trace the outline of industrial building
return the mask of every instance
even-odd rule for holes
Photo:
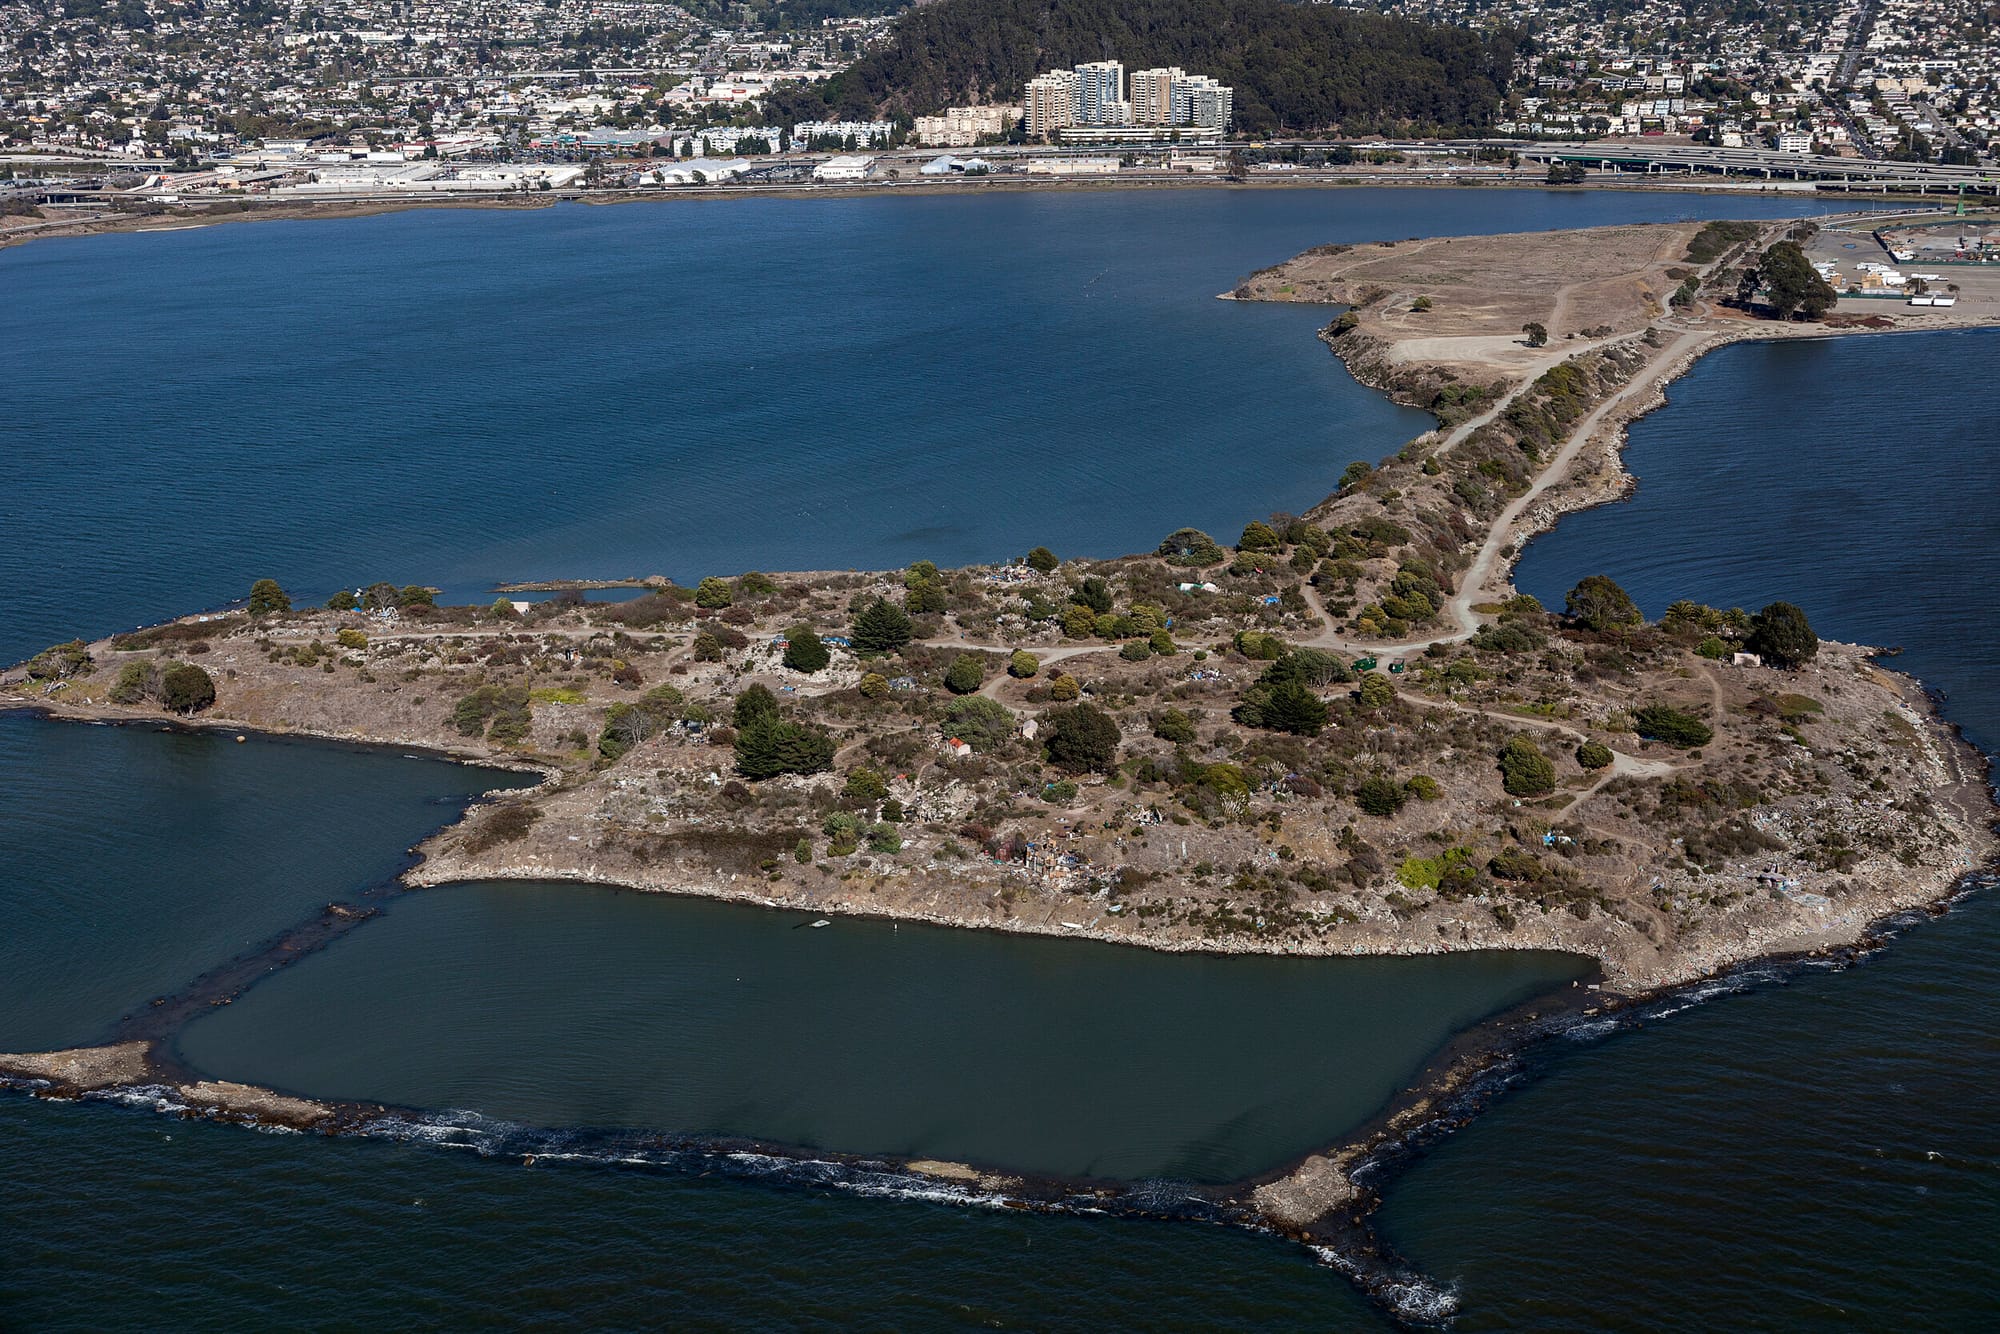
[[[844,155],[831,158],[815,167],[813,171],[814,180],[823,182],[860,181],[866,179],[875,161],[873,157],[861,155]]]

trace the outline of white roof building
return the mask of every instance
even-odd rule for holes
[[[874,157],[862,155],[844,155],[831,158],[815,167],[813,173],[814,180],[822,181],[860,181],[867,177],[875,161]]]
[[[640,178],[643,182],[664,185],[690,185],[700,183],[716,183],[729,180],[742,175],[750,164],[746,159],[724,159],[702,157],[664,164]]]

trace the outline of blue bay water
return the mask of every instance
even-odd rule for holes
[[[1199,515],[1300,430],[1330,471],[1401,443],[1394,413],[1363,431],[1327,405],[1353,391],[1312,338],[1309,312],[1243,309],[1208,299],[1244,271],[1324,240],[1537,226],[1778,208],[1777,202],[1499,193],[1265,193],[1052,199],[1100,222],[1077,239],[968,214],[921,226],[892,212],[799,220],[812,245],[747,212],[670,209],[424,216],[110,238],[0,253],[0,336],[0,352],[34,378],[0,378],[0,405],[36,485],[0,492],[7,544],[0,657],[228,597],[265,572],[310,591],[380,574],[475,588],[496,577],[1003,556],[1036,540],[1072,550],[1120,551],[1191,518],[1220,530],[1327,489],[1243,486],[1260,498],[1232,518]],[[77,1329],[122,1325],[597,1324],[1380,1327],[1343,1284],[1292,1245],[1206,1228],[1021,1217],[634,1173],[527,1170],[404,1146],[262,1136],[114,1111],[0,1099],[0,1324]],[[1991,1321],[2000,1166],[1991,1132],[2000,1058],[1992,974],[2000,916],[1978,899],[1860,968],[1716,1000],[1595,1047],[1577,1046],[1390,1187],[1382,1224],[1399,1250],[1458,1289],[1469,1328],[1979,1328]],[[1634,430],[1635,503],[1570,518],[1528,552],[1522,585],[1553,602],[1580,573],[1612,572],[1653,611],[1677,595],[1717,602],[1801,601],[1824,633],[1907,645],[1906,665],[1946,688],[1948,712],[1989,748],[2000,734],[1992,586],[1993,333],[1725,350],[1674,387],[1672,405]],[[723,433],[673,447],[601,426],[605,409],[571,387],[594,373],[628,417],[653,367],[575,294],[632,291],[631,310],[676,310],[643,332],[684,356],[744,357],[688,330],[745,325],[737,292],[812,306],[819,349],[894,332],[822,298],[835,278],[751,261],[833,247],[845,266],[892,271],[890,236],[907,256],[958,256],[965,280],[907,302],[973,312],[993,329],[1052,320],[1087,357],[994,374],[1004,411],[1032,415],[1051,384],[1071,393],[1054,421],[1114,472],[1153,446],[1126,415],[1085,413],[1123,345],[1048,309],[1043,270],[1125,278],[1131,340],[1174,315],[1242,367],[1299,353],[1299,374],[1264,381],[1289,408],[1189,393],[1188,361],[1129,360],[1177,410],[1151,421],[1264,424],[1225,432],[1209,467],[1180,469],[1175,517],[1132,519],[1131,491],[1104,492],[1080,454],[1050,475],[973,469],[1001,454],[922,427],[930,400],[863,360],[802,398],[821,421],[851,427],[889,394],[935,491],[976,492],[966,513],[1021,517],[997,550],[954,555],[923,513],[878,523],[898,490],[873,472],[831,534],[862,555],[786,561],[754,537],[793,538],[776,497],[849,484],[839,451],[786,439],[730,454]],[[749,411],[725,392],[665,375],[658,392],[688,415]],[[138,835],[117,831],[88,867],[107,880],[129,869]],[[1050,252],[1010,288],[1011,245]],[[341,338],[373,327],[394,334],[366,354]],[[194,391],[220,381],[246,390],[225,403]],[[440,406],[410,417],[411,383]]]
[[[1346,462],[1388,454],[1428,423],[1355,384],[1312,336],[1326,311],[1215,301],[1249,271],[1325,242],[1703,216],[1772,216],[1818,205],[1813,200],[1481,190],[1180,191],[974,198],[801,200],[409,213],[327,222],[268,223],[49,242],[0,251],[0,414],[11,478],[0,494],[0,660],[238,598],[266,575],[311,598],[375,579],[441,584],[452,597],[483,600],[500,580],[885,566],[1003,559],[1043,542],[1065,554],[1114,555],[1145,548],[1184,523],[1232,536],[1249,519],[1310,506],[1330,492]]]

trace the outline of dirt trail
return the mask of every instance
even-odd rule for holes
[[[1465,637],[1477,631],[1480,621],[1472,608],[1475,603],[1489,600],[1489,585],[1502,563],[1502,552],[1513,543],[1518,522],[1550,488],[1567,479],[1575,463],[1606,422],[1632,399],[1654,391],[1663,377],[1713,334],[1702,330],[1688,330],[1666,345],[1640,372],[1588,414],[1569,435],[1568,439],[1526,491],[1503,509],[1489,528],[1487,540],[1461,579],[1458,592],[1447,602],[1446,609]]]

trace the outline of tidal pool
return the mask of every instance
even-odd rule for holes
[[[1548,952],[1489,952],[1418,958],[1328,959],[1170,954],[1085,942],[839,917],[826,929],[801,929],[801,914],[559,883],[470,884],[422,892],[184,1030],[179,1054],[203,1072],[314,1096],[473,1111],[526,1124],[712,1133],[843,1151],[937,1157],[1047,1174],[1227,1181],[1273,1168],[1354,1128],[1380,1109],[1454,1032],[1589,973],[1589,960]]]

